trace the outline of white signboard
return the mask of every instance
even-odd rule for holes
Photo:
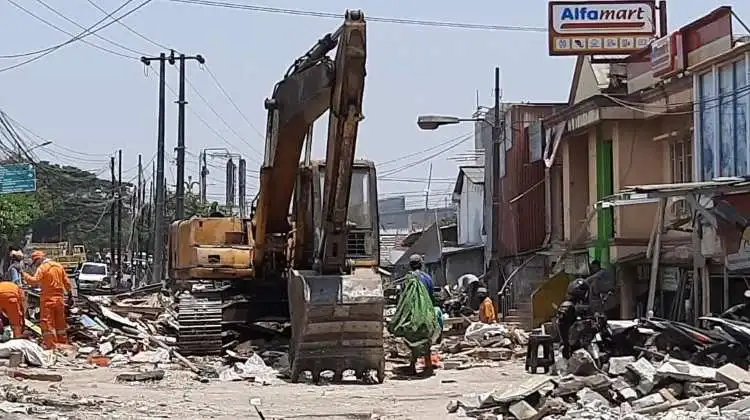
[[[578,55],[601,54],[616,55],[631,54],[648,46],[656,32],[656,9],[654,1],[624,1],[620,2],[592,1],[551,1],[549,5],[549,50],[551,55]]]

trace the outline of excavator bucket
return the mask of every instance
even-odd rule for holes
[[[334,381],[340,381],[345,370],[354,370],[358,379],[362,379],[372,370],[376,370],[378,383],[382,383],[384,378],[385,362],[383,342],[383,318],[384,302],[381,278],[373,269],[355,269],[352,275],[320,275],[312,271],[302,271],[292,270],[288,285],[290,311],[292,326],[292,341],[290,347],[291,380],[296,383],[303,372],[310,371],[314,382],[318,382],[322,371],[334,371]]]

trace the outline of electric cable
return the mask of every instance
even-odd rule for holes
[[[126,2],[102,19],[101,19],[80,34],[62,43],[48,49],[40,54],[16,64],[6,67],[0,68],[0,72],[3,72],[15,69],[43,58],[65,46],[71,44],[95,33],[113,24],[118,20],[123,19],[151,2],[153,0],[145,0],[140,4],[117,18],[112,16],[134,0],[127,0]],[[12,0],[6,0],[18,8],[23,10],[25,9]],[[114,20],[97,28],[95,28],[107,19],[111,18]]]
[[[385,23],[421,26],[495,31],[507,31],[541,33],[548,33],[548,27],[517,26],[519,25],[497,25],[465,23],[446,21],[441,21],[372,16],[365,18],[369,21]],[[166,0],[176,3],[207,6],[239,10],[289,15],[334,19],[341,19],[345,16],[339,13],[335,13],[305,10],[298,9],[282,8],[236,3],[226,1],[196,0]]]
[[[34,0],[59,17],[76,26],[86,31],[86,27],[73,20],[62,13],[42,0]],[[142,52],[131,48],[127,46],[102,36],[97,33],[92,33],[93,36],[117,47],[140,56],[146,55]],[[47,23],[50,25],[61,31],[66,32],[50,23]],[[122,55],[128,58],[138,58],[132,56]],[[75,36],[69,32],[68,35]],[[82,42],[89,43],[84,40],[83,39]],[[44,21],[43,19],[39,18],[37,19]],[[114,52],[116,54],[120,54],[115,52]]]

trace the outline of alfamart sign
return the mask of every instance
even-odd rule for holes
[[[656,33],[656,10],[655,1],[550,1],[549,6],[549,55],[625,55],[634,53],[648,46]]]

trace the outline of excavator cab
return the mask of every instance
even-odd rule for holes
[[[347,272],[354,267],[376,267],[379,263],[379,219],[377,203],[377,180],[374,162],[365,160],[355,160],[352,169],[346,227],[346,243],[344,251],[347,261]],[[313,228],[322,225],[322,198],[325,185],[325,161],[313,161],[308,164],[301,164],[296,185],[292,211],[295,235],[292,268],[310,270],[314,269],[315,253],[322,239],[322,232]]]

